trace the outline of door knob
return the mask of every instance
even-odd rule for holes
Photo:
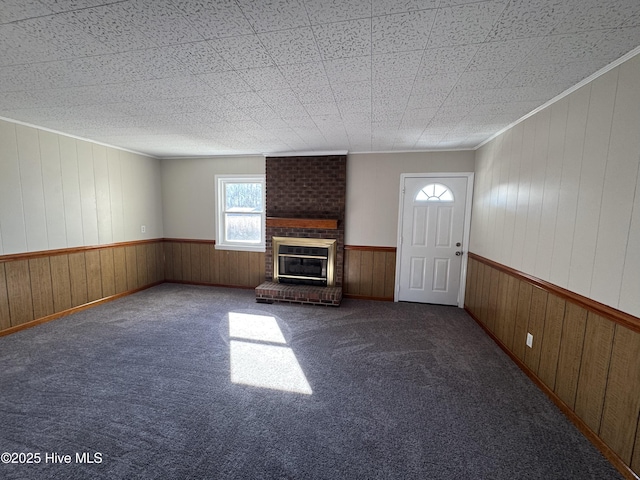
[[[464,253],[461,251],[456,251],[455,254],[456,256],[460,256]]]

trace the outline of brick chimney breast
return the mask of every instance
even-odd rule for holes
[[[318,219],[336,219],[339,227],[335,230],[308,228],[266,227],[266,280],[273,280],[273,266],[272,237],[325,238],[337,240],[335,275],[335,285],[341,288],[343,281],[344,242],[344,223],[346,188],[346,155],[320,156],[266,157],[266,217]]]

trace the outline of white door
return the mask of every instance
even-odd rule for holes
[[[449,305],[457,305],[460,286],[462,261],[467,187],[468,177],[405,177],[404,181],[400,217],[400,265],[398,273],[398,300]]]

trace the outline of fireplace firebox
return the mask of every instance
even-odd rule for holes
[[[335,266],[336,239],[323,239],[280,237],[273,237],[272,241],[274,256],[274,282],[290,284],[321,286],[334,286],[335,280],[334,270]]]

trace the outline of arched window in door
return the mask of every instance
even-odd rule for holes
[[[446,186],[442,184],[437,183],[433,183],[426,186],[420,190],[417,194],[415,198],[416,201],[454,202],[454,197],[450,189]]]

